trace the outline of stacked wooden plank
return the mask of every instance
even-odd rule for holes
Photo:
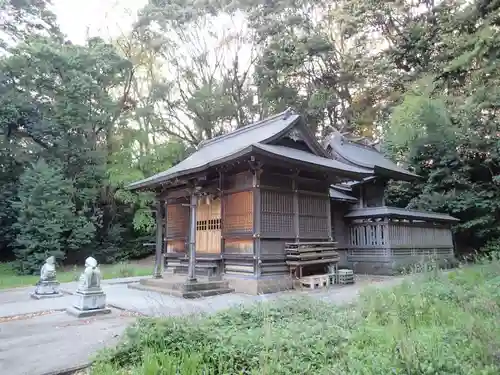
[[[295,242],[293,243],[286,243],[285,246],[286,262],[290,269],[290,273],[294,275],[297,278],[302,278],[303,270],[304,267],[322,264],[326,266],[330,264],[337,264],[341,258],[336,250],[336,242]]]

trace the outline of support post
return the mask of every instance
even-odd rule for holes
[[[225,268],[225,259],[224,255],[225,251],[224,226],[224,219],[225,215],[224,213],[225,209],[224,186],[224,173],[221,169],[219,172],[219,179],[218,186],[219,194],[221,205],[220,228],[221,237],[220,241],[220,245],[221,263],[219,272],[223,275]]]
[[[254,241],[253,239],[254,250],[254,274],[256,277],[260,277],[262,272],[261,267],[262,262],[261,255],[261,210],[261,204],[260,177],[262,172],[261,165],[257,165],[252,171],[253,175],[252,183],[253,203],[253,233]]]
[[[297,171],[292,181],[293,201],[293,221],[295,240],[297,242],[299,242],[300,237],[299,212],[299,201],[298,186],[296,177],[298,176],[298,171]]]
[[[162,278],[162,260],[163,238],[163,227],[164,229],[163,217],[164,201],[159,199],[158,199],[156,203],[156,234],[155,257],[155,264],[153,276],[155,278]]]
[[[196,216],[197,204],[198,198],[196,188],[191,191],[190,206],[190,212],[189,235],[189,256],[188,271],[188,275],[187,282],[196,282],[196,274],[195,270],[196,262]]]
[[[327,191],[327,196],[328,198],[326,202],[326,208],[328,224],[328,235],[329,241],[333,241],[332,226],[333,225],[332,221],[332,217],[331,212],[332,208],[329,190],[330,189],[328,186]]]

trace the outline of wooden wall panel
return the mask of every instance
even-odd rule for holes
[[[380,184],[367,184],[363,186],[363,190],[364,198],[363,196],[364,207],[374,207],[383,206],[384,202],[385,186],[379,183]]]
[[[253,239],[249,238],[245,239],[233,238],[228,238],[224,240],[225,248],[225,253],[236,254],[253,254]]]
[[[260,187],[274,187],[281,188],[284,190],[291,191],[292,187],[292,176],[287,176],[276,174],[271,173],[264,170],[260,177]]]
[[[172,252],[177,253],[185,252],[186,250],[186,245],[185,240],[168,240],[167,243],[167,252],[172,253]]]
[[[224,196],[224,216],[222,221],[223,231],[225,233],[251,233],[253,230],[253,191],[244,191]]]
[[[348,212],[349,208],[349,204],[341,202],[331,201],[331,213],[332,229],[332,233],[333,241],[337,242],[337,246],[340,248],[348,246],[348,227],[344,219],[344,215]]]
[[[167,228],[167,238],[187,238],[188,233],[189,219],[189,207],[183,205],[179,203],[174,204],[167,204],[167,220],[166,224]]]
[[[233,175],[225,176],[223,186],[225,190],[237,189],[252,188],[253,174],[249,171],[244,171],[246,172],[241,172]]]

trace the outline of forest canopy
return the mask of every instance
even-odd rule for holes
[[[391,205],[446,212],[462,220],[454,229],[459,251],[474,251],[500,237],[500,30],[500,1],[466,1],[298,0],[213,2],[185,0],[151,0],[139,12],[131,29],[115,39],[89,38],[84,45],[72,43],[62,32],[47,0],[16,1],[6,0],[0,6],[0,259],[15,259],[19,272],[33,273],[48,252],[71,264],[91,253],[104,262],[141,256],[151,250],[141,246],[152,234],[151,195],[126,191],[126,184],[169,168],[195,149],[198,143],[291,106],[303,115],[319,140],[333,129],[379,140],[388,156],[418,172],[423,178],[418,184],[392,183],[386,197]]]

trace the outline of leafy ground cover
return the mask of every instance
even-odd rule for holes
[[[209,316],[194,316],[182,318],[142,319],[128,331],[118,346],[100,353],[91,371],[92,375],[231,374],[347,374],[366,375],[409,374],[498,375],[500,371],[500,263],[495,260],[445,273],[430,273],[391,289],[366,291],[355,304],[340,308],[312,299],[293,299],[255,305],[249,308],[237,308]]]
[[[141,276],[152,275],[153,265],[149,266],[130,263],[118,263],[120,264],[108,265],[104,265],[100,266],[103,279],[109,279],[122,277]],[[33,275],[17,275],[11,263],[0,263],[0,289],[12,288],[33,285],[39,280],[39,276]],[[78,279],[84,267],[75,267],[71,268],[67,268],[57,272],[57,278],[59,282],[70,282]]]

